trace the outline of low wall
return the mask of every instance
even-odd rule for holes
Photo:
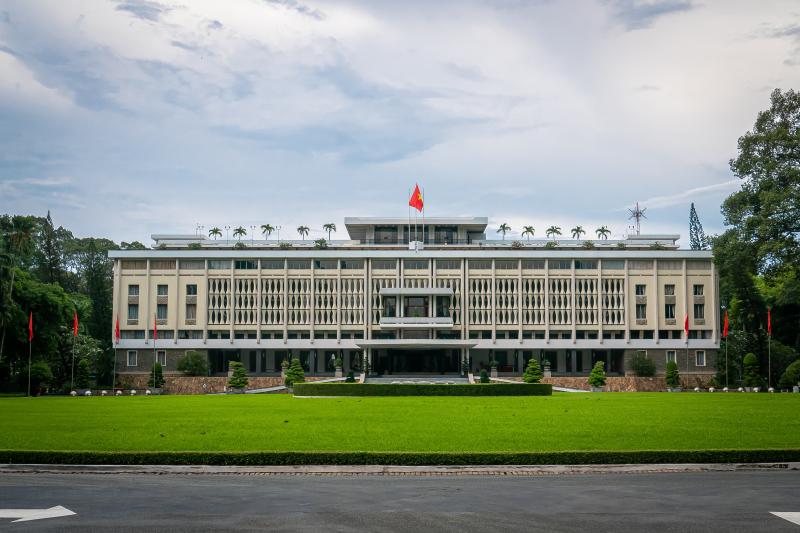
[[[162,389],[169,394],[196,394],[225,392],[228,380],[226,376],[215,376],[209,377],[201,376],[195,377],[164,375],[165,384]],[[285,384],[280,376],[249,376],[247,390],[258,389],[279,386]],[[149,376],[142,373],[142,375],[128,375],[120,376],[117,381],[119,387],[126,389],[146,389]],[[310,382],[325,378],[319,377],[305,377]]]
[[[665,391],[667,387],[664,377],[643,377],[625,376],[623,377],[607,377],[605,391],[616,392],[650,392]],[[558,387],[586,390],[590,390],[587,376],[565,377],[557,377],[543,378],[542,382]],[[696,387],[707,388],[715,374],[692,374],[681,377],[682,387],[687,390]],[[522,377],[513,377],[508,379],[520,381]]]

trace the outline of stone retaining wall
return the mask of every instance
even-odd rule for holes
[[[665,391],[667,387],[664,377],[642,377],[626,376],[624,377],[607,377],[605,391],[614,392],[648,392]],[[541,381],[555,386],[589,391],[588,377],[555,377],[545,378]],[[686,389],[692,389],[696,387],[707,388],[714,374],[693,374],[681,377],[682,387]],[[506,379],[521,380],[521,376]]]
[[[226,376],[214,376],[210,377],[202,376],[196,377],[164,375],[165,383],[163,390],[169,394],[196,394],[225,392],[228,380]],[[283,385],[283,379],[279,376],[249,376],[247,390],[266,388]],[[146,389],[149,376],[141,373],[141,375],[128,375],[120,376],[117,382],[119,387],[126,389]],[[306,381],[314,381],[326,378],[318,377],[306,377]]]

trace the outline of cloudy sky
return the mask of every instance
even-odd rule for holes
[[[707,0],[501,0],[432,2],[277,0],[85,0],[0,0],[0,212],[45,214],[49,208],[55,221],[79,234],[149,242],[151,232],[195,232],[195,226],[280,224],[287,238],[299,224],[311,225],[313,238],[327,221],[341,225],[344,216],[406,216],[408,190],[417,181],[425,188],[427,216],[488,215],[491,227],[507,221],[516,232],[529,223],[543,236],[545,226],[608,225],[617,236],[627,231],[627,208],[637,200],[648,209],[643,231],[686,233],[689,204],[693,200],[709,233],[723,228],[718,204],[738,186],[728,167],[738,137],[751,127],[758,111],[767,107],[772,88],[798,88],[800,80],[800,5],[797,1]]]

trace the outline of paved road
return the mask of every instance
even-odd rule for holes
[[[528,477],[476,476],[419,477],[405,476],[315,476],[68,474],[0,474],[0,508],[45,508],[61,505],[78,513],[74,516],[11,524],[9,519],[0,519],[0,531],[130,531],[137,530],[202,531],[221,530],[330,531],[536,531],[573,532],[744,531],[800,532],[799,526],[768,514],[772,511],[800,511],[800,471],[574,475]]]

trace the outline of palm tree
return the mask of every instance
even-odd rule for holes
[[[335,224],[333,223],[328,223],[323,225],[323,229],[328,232],[328,241],[330,241],[331,237],[331,232],[336,232],[337,229]]]
[[[306,226],[300,225],[297,229],[298,235],[299,233],[304,241],[305,236],[309,234],[309,228]]]
[[[220,228],[216,227],[212,227],[209,231],[208,235],[216,240],[217,238],[222,236],[222,232]]]
[[[522,235],[523,237],[527,236],[527,239],[530,240],[530,237],[533,237],[535,233],[535,228],[534,230],[533,226],[527,225],[529,226],[523,226],[523,230]]]
[[[581,236],[582,235],[586,233],[586,232],[582,226],[577,226],[571,229],[571,233],[574,239],[580,240]]]
[[[270,234],[276,229],[271,225],[269,224],[263,224],[265,225],[261,225],[261,233],[265,235],[265,239],[268,239]]]
[[[497,233],[502,233],[502,237],[504,241],[505,238],[506,233],[507,233],[511,231],[511,227],[506,223],[502,223],[499,227],[497,231]]]
[[[241,241],[241,237],[246,235],[247,233],[245,228],[241,226],[238,227],[233,230],[233,236],[237,238]]]
[[[561,228],[558,226],[550,226],[546,231],[547,236],[553,238],[553,241],[555,241],[556,236],[560,236],[562,234],[561,232]]]
[[[607,240],[611,232],[607,227],[608,226],[601,226],[601,227],[595,230],[595,232],[599,238],[604,239],[602,240]]]

